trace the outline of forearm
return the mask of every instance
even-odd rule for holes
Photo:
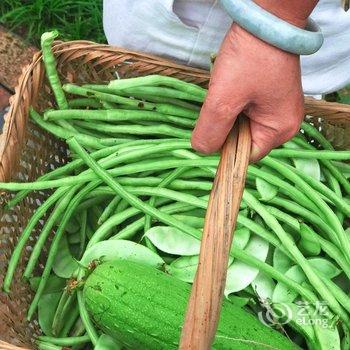
[[[298,26],[303,27],[306,25],[307,19],[318,2],[318,0],[254,0],[254,2],[261,6],[266,10],[274,14],[279,17],[284,19]]]

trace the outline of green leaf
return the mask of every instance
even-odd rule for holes
[[[295,168],[299,170],[319,181],[321,180],[321,169],[319,163],[317,159],[310,159],[292,158]],[[292,141],[289,141],[283,145],[285,148],[294,149],[303,149],[302,147]]]
[[[170,264],[171,265],[166,266],[166,271],[171,275],[185,282],[192,283],[194,279],[197,269],[199,260],[199,256],[198,255],[194,256],[184,256],[177,259]],[[229,261],[229,265],[234,261],[230,256]]]
[[[102,241],[95,244],[93,246],[86,250],[80,262],[84,266],[88,266],[90,262],[95,260],[110,261],[118,259],[128,260],[156,267],[157,268],[161,267],[164,263],[163,259],[155,253],[148,248],[140,244],[133,242],[125,240],[105,240],[107,241]]]
[[[273,199],[278,193],[278,187],[275,186],[271,184],[265,180],[261,178],[257,177],[256,180],[256,187],[259,193],[261,201],[269,201]],[[269,167],[263,166],[262,165],[261,170],[262,170],[269,173],[273,173],[273,172]]]
[[[53,294],[46,294],[41,297],[38,304],[38,320],[41,330],[46,334],[44,335],[52,336],[52,325],[53,319],[62,293],[55,293]]]
[[[204,217],[199,217],[187,215],[178,214],[174,214],[173,217],[180,221],[184,222],[188,225],[198,229],[203,229],[204,225]]]
[[[198,265],[199,259],[199,255],[194,255],[196,256],[184,256],[179,258],[174,261],[168,266],[166,267],[166,271],[171,275],[185,282],[192,283],[194,279]]]
[[[278,282],[275,289],[273,293],[272,300],[275,303],[292,303],[298,295],[298,292],[295,291],[291,289],[284,284],[280,282]],[[307,279],[304,273],[301,268],[297,265],[293,265],[286,273],[285,271],[285,276],[300,284],[306,281]]]
[[[96,345],[95,344],[94,350],[121,350],[121,346],[111,337],[109,335],[103,334],[99,337],[99,338]]]
[[[145,234],[158,249],[166,253],[176,255],[184,256],[188,256],[199,255],[200,247],[200,241],[193,237],[189,235],[184,233],[176,228],[164,226],[156,226],[148,230]]]
[[[65,231],[69,233],[69,234],[73,234],[79,231],[79,227],[80,227],[78,222],[77,221],[75,217],[72,217],[67,223],[67,225],[65,227]]]
[[[53,270],[57,276],[64,278],[70,278],[77,269],[79,266],[77,262],[73,257],[69,248],[69,247],[66,235],[64,235],[59,243],[59,248],[53,266]]]
[[[325,277],[331,279],[339,275],[341,271],[332,263],[326,259],[322,258],[312,258],[308,260],[311,266]],[[298,295],[297,291],[290,289],[283,283],[279,282],[277,284],[272,297],[273,302],[280,303],[288,303],[293,302]],[[288,277],[296,282],[300,284],[307,281],[307,278],[300,266],[294,265],[284,274]]]
[[[315,258],[309,258],[308,260],[312,267],[319,272],[324,276],[330,279],[332,279],[337,276],[342,272],[337,266],[330,261],[324,258],[317,257]]]
[[[291,267],[293,264],[292,260],[284,253],[279,249],[277,248],[275,248],[273,256],[273,267],[283,274],[287,272]]]
[[[256,278],[254,280],[251,285],[254,290],[261,300],[272,300],[273,291],[274,291],[276,285],[272,278],[263,273],[260,272]]]
[[[237,247],[241,249],[244,249],[247,245],[249,241],[250,237],[250,231],[249,229],[245,227],[241,227],[241,228],[236,229],[234,233],[233,241],[232,245],[233,247]]]
[[[244,289],[252,283],[255,279],[259,273],[259,269],[255,268],[235,259],[228,269],[227,273],[227,277],[225,291],[225,297],[232,293],[237,292]],[[257,235],[253,235],[245,249],[246,253],[262,261],[265,261],[267,257],[269,249],[269,243]]]
[[[56,275],[53,274],[49,276],[47,284],[44,290],[43,294],[50,294],[55,293],[62,292],[66,285],[66,280],[56,276]],[[41,280],[41,277],[33,277],[29,279],[30,286],[32,290],[36,292]]]
[[[313,255],[315,256],[320,254],[321,252],[321,245],[318,238],[317,234],[312,230],[306,224],[302,223],[300,225],[300,240],[298,243],[298,245],[303,252],[307,255]]]
[[[69,234],[67,237],[69,245],[74,244],[79,244],[81,239],[80,233],[79,230],[78,231],[72,234]]]
[[[52,336],[52,324],[55,313],[60,299],[63,292],[63,288],[62,284],[65,281],[52,276],[48,281],[44,293],[41,297],[38,304],[38,321],[41,328],[45,335]]]

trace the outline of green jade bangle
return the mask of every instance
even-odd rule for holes
[[[252,34],[264,41],[287,52],[300,55],[310,55],[318,51],[322,46],[324,39],[321,29],[313,20],[309,19],[305,30],[297,27],[287,22],[268,12],[250,0],[220,0],[222,5],[233,20],[233,21]]]

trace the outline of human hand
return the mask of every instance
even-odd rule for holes
[[[299,56],[283,51],[266,43],[234,24],[228,32],[215,62],[207,98],[204,104],[198,121],[192,136],[192,147],[202,153],[211,153],[220,149],[232,127],[239,113],[243,112],[249,117],[252,136],[252,144],[251,161],[257,161],[265,155],[272,149],[287,141],[297,133],[304,115],[304,100],[301,83],[301,76]],[[312,10],[311,2],[315,5],[315,1],[309,1],[309,7],[302,16],[295,16],[295,20],[289,20],[297,25],[303,26],[310,11]]]

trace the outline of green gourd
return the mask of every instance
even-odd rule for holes
[[[84,298],[87,310],[98,328],[118,341],[127,349],[143,350],[177,349],[191,286],[157,269],[129,261],[117,260],[101,264],[93,271],[87,279],[84,288]],[[223,350],[233,349],[248,350],[261,350],[266,349],[287,350],[298,349],[298,347],[280,333],[264,325],[251,314],[225,299],[223,306],[217,334],[212,348]]]

